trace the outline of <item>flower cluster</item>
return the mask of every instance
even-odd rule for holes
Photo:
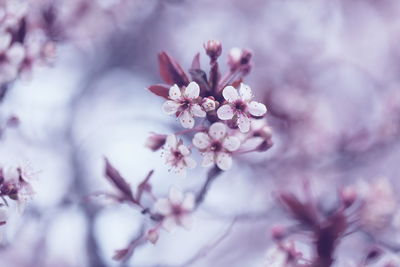
[[[98,196],[103,196],[120,203],[127,203],[139,208],[143,215],[148,215],[153,224],[137,238],[130,243],[127,248],[116,251],[114,260],[121,260],[129,258],[132,254],[135,248],[146,240],[154,244],[158,241],[161,228],[171,232],[176,226],[181,226],[189,230],[193,222],[192,216],[196,203],[194,194],[190,193],[184,194],[181,190],[176,187],[171,187],[169,192],[168,197],[164,197],[158,198],[153,194],[150,180],[154,171],[150,171],[143,181],[133,190],[127,181],[111,163],[106,158],[105,165],[105,175],[117,191],[114,193],[105,193],[101,192],[96,194]],[[152,203],[149,204],[146,198],[150,199]]]
[[[222,170],[229,170],[232,165],[232,156],[255,151],[265,151],[272,146],[270,129],[262,118],[267,113],[266,105],[253,100],[254,96],[251,88],[242,82],[244,77],[251,69],[251,55],[249,51],[236,48],[231,50],[228,57],[229,72],[221,76],[217,60],[223,50],[220,42],[212,40],[204,44],[206,52],[210,59],[209,78],[200,65],[200,57],[198,53],[194,58],[189,72],[191,79],[178,63],[165,52],[159,53],[159,66],[161,76],[166,84],[159,84],[148,87],[151,92],[166,99],[161,108],[166,114],[176,116],[184,130],[168,136],[162,135],[151,135],[147,142],[149,148],[155,151],[163,145],[165,161],[176,173],[184,175],[187,168],[194,168],[197,164],[190,156],[193,147],[199,151],[203,157],[201,165],[206,168],[215,165]],[[183,138],[191,138],[192,145],[184,145]]]
[[[8,201],[14,201],[20,209],[24,207],[26,202],[30,199],[33,194],[33,190],[28,180],[28,175],[23,171],[21,167],[13,167],[4,167],[0,168],[0,197],[2,201],[0,205],[0,225],[3,225],[7,223],[8,214],[11,207],[10,203]]]
[[[322,199],[317,198],[306,189],[306,201],[292,194],[282,192],[277,199],[296,222],[294,226],[285,227],[280,225],[273,228],[271,232],[273,239],[276,243],[275,248],[270,250],[273,256],[269,266],[330,266],[335,263],[334,255],[337,248],[344,239],[355,233],[364,236],[369,248],[361,258],[360,263],[352,262],[347,266],[365,266],[377,261],[381,264],[375,266],[393,266],[388,263],[395,262],[390,255],[398,250],[399,244],[395,241],[387,239],[387,232],[398,227],[398,203],[389,182],[385,179],[379,179],[368,184],[364,183],[360,185],[346,187],[340,190],[336,202],[330,207],[323,208]],[[311,246],[313,253],[311,257],[304,258],[302,251],[295,248],[294,243],[299,236],[304,241],[304,237],[312,242]]]

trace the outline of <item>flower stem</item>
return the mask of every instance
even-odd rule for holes
[[[218,176],[218,175],[222,173],[222,170],[216,166],[215,166],[211,169],[210,169],[207,175],[207,178],[205,182],[200,190],[196,195],[195,204],[196,202],[196,209],[204,200],[205,196],[207,193],[212,183]]]

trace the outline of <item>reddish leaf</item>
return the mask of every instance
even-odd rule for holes
[[[156,84],[158,85],[153,85],[148,88],[148,90],[152,92],[154,94],[158,96],[162,97],[166,99],[168,99],[169,95],[169,87],[165,86],[166,85],[162,85]]]
[[[165,52],[161,52],[158,56],[160,74],[163,80],[168,84],[176,84],[180,87],[185,86],[189,83],[189,80],[187,76],[180,65]]]
[[[191,67],[191,69],[201,69],[200,64],[200,53],[197,53],[193,59]]]
[[[150,192],[151,190],[151,186],[149,182],[150,179],[154,172],[154,170],[151,170],[143,181],[138,185],[136,195],[136,200],[140,202],[142,195],[145,191]]]
[[[133,196],[132,191],[130,186],[120,174],[110,163],[106,157],[105,159],[105,163],[106,165],[105,170],[105,174],[106,176],[109,180],[122,194],[125,198],[130,200],[134,202],[136,202],[136,201]]]
[[[203,70],[199,69],[190,69],[189,72],[192,78],[192,80],[196,82],[199,86],[201,90],[201,94],[202,93],[206,91],[210,91],[210,88],[207,80],[207,76],[206,74]]]
[[[280,200],[295,219],[306,226],[311,227],[317,226],[318,222],[315,213],[312,207],[309,205],[301,203],[294,195],[290,194],[281,194],[280,196]]]

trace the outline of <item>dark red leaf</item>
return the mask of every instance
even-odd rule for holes
[[[130,200],[134,202],[136,202],[136,201],[133,196],[132,191],[130,186],[120,174],[110,163],[106,157],[105,159],[105,163],[106,165],[105,170],[105,174],[108,179],[122,194],[125,198]]]
[[[160,74],[163,80],[168,84],[176,84],[180,87],[188,85],[189,81],[188,77],[187,76],[180,65],[165,52],[161,52],[158,56]]]
[[[318,223],[315,213],[311,205],[301,203],[298,199],[298,198],[291,194],[286,194],[284,193],[280,195],[280,200],[281,202],[286,208],[294,218],[304,225],[309,227],[313,227],[317,225]]]
[[[148,90],[152,92],[154,94],[158,96],[162,97],[166,99],[168,99],[169,95],[169,88],[168,86],[156,84],[157,85],[153,85],[149,87],[148,86]]]
[[[201,69],[200,64],[200,53],[197,53],[193,59],[191,67],[191,69]]]
[[[207,80],[207,76],[206,74],[203,70],[197,69],[190,69],[189,72],[192,78],[192,80],[196,82],[199,86],[201,90],[201,94],[206,91],[210,91],[210,88]]]
[[[140,202],[140,200],[142,196],[143,193],[147,191],[147,192],[151,192],[151,186],[149,182],[150,179],[154,172],[154,170],[151,170],[143,181],[138,185],[136,193],[136,200]]]

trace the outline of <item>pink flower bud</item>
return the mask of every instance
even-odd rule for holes
[[[166,141],[167,135],[164,135],[153,133],[147,138],[145,145],[145,146],[153,151],[156,151],[163,147]]]
[[[355,201],[357,198],[357,194],[356,190],[352,187],[345,187],[340,193],[340,195],[342,202],[346,208],[350,207]]]
[[[278,225],[276,226],[274,226],[271,230],[271,234],[272,238],[276,241],[280,241],[285,238],[286,234],[286,228],[282,226]]]
[[[158,229],[152,229],[148,230],[148,231],[146,235],[147,240],[153,244],[157,244],[155,243],[157,242],[159,238],[159,234]]]
[[[204,47],[208,56],[210,57],[211,61],[214,61],[220,56],[222,51],[222,47],[220,42],[216,40],[208,40],[204,45]]]
[[[232,48],[234,49],[231,49],[228,55],[228,64],[230,67],[232,72],[237,70],[237,69],[241,68],[244,73],[247,74],[250,70],[251,69],[250,62],[252,55],[253,54],[249,51],[244,49],[236,48]]]
[[[202,100],[202,105],[203,109],[207,112],[215,110],[217,106],[218,102],[215,101],[214,97],[210,96],[211,97],[207,97]]]

